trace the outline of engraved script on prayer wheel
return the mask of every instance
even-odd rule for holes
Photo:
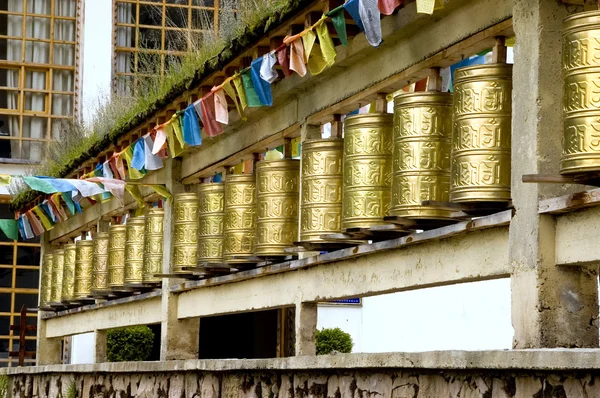
[[[123,287],[124,283],[125,248],[126,238],[126,226],[118,224],[119,225],[111,225],[109,233],[109,248],[108,271],[108,284],[109,288],[116,288]]]
[[[198,247],[197,262],[201,264],[204,263],[214,263],[218,264],[222,263],[223,249],[224,202],[224,183],[206,183],[199,185],[198,190],[199,194],[198,211]]]
[[[143,283],[157,283],[161,282],[161,278],[154,275],[163,273],[163,254],[164,214],[164,209],[160,208],[151,208],[146,211],[145,217],[144,240],[143,275]]]
[[[302,177],[300,223],[300,241],[316,241],[321,240],[321,235],[341,232],[342,210],[343,153],[343,139],[316,139],[304,141],[302,145]]]
[[[94,237],[92,264],[92,292],[97,290],[100,291],[108,289],[108,256],[109,234],[108,232],[98,232]]]
[[[284,159],[270,161],[264,160],[257,163],[257,213],[256,224],[257,230],[256,235],[255,256],[286,256],[285,249],[293,245],[298,236],[299,186],[300,161],[291,159]]]
[[[436,92],[416,92],[399,95],[394,100],[394,139],[392,193],[390,215],[418,219],[446,219],[451,218],[452,209],[436,206],[422,206],[423,201],[449,202],[451,141],[452,135],[452,94]]]
[[[225,184],[225,199],[224,210],[225,214],[224,225],[223,261],[228,264],[242,263],[246,262],[245,258],[253,257],[254,253],[255,228],[256,224],[256,176],[253,174],[240,174],[236,175],[228,175]]]
[[[44,254],[42,261],[41,276],[41,283],[39,295],[39,307],[46,307],[51,300],[52,273],[51,275],[53,258],[53,254]]]
[[[342,228],[366,228],[377,225],[384,225],[383,219],[389,212],[391,193],[393,130],[393,114],[363,114],[345,118],[343,189],[343,205]]]
[[[598,55],[598,45],[600,41],[600,11],[592,11],[575,14],[565,19],[563,25],[563,64],[564,92],[563,103],[564,125],[562,144],[562,155],[560,165],[560,174],[570,174],[591,171],[600,171],[600,113],[600,96],[598,95],[600,78],[600,59]]]
[[[91,293],[92,277],[93,240],[81,240],[76,243],[76,252],[75,271],[74,296],[75,300],[89,297]]]
[[[450,200],[454,202],[506,202],[511,200],[511,150],[512,64],[487,64],[460,68],[455,71],[454,104],[453,145],[451,159],[451,177]]]
[[[67,303],[73,301],[74,299],[75,271],[76,255],[76,244],[75,243],[71,244],[64,245],[64,250],[62,255],[63,271],[63,279],[61,293],[61,300],[63,303]],[[55,259],[56,261],[56,254]]]
[[[141,284],[143,280],[143,265],[144,243],[144,227],[145,221],[143,215],[142,217],[128,218],[126,225],[125,263],[124,272],[124,284]]]
[[[65,252],[63,249],[53,250],[52,266],[51,283],[51,292],[50,303],[60,303],[62,299],[63,281],[64,257]]]
[[[174,249],[172,262],[174,273],[185,273],[185,267],[197,267],[198,235],[198,197],[196,193],[182,193],[175,195],[174,199],[173,218],[174,225],[173,244]]]

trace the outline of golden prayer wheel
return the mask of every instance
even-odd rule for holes
[[[91,293],[92,279],[93,240],[80,240],[76,242],[76,258],[75,265],[74,288],[74,298],[75,300],[89,297]]]
[[[62,282],[61,297],[60,301],[67,303],[74,299],[75,272],[76,256],[76,243],[65,245],[64,251],[62,255],[63,259],[61,260],[63,264],[63,277]],[[56,253],[55,255],[55,262],[56,260]]]
[[[108,277],[108,288],[116,288],[123,287],[124,283],[125,250],[126,238],[126,225],[117,224],[117,225],[110,225],[109,238]]]
[[[393,114],[364,114],[347,117],[345,121],[344,154],[343,207],[342,228],[366,228],[377,225],[384,225],[383,217],[389,214],[391,191],[393,132]]]
[[[316,139],[304,141],[302,145],[302,186],[300,218],[300,241],[321,241],[321,235],[341,232],[342,212],[343,154],[343,139]]]
[[[223,251],[224,200],[224,183],[205,183],[198,186],[199,196],[198,219],[199,223],[198,230],[198,245],[197,262],[201,264],[204,263],[222,263]]]
[[[437,92],[417,92],[398,95],[394,100],[394,140],[392,190],[390,215],[418,219],[449,219],[453,210],[442,206],[423,206],[422,201],[449,202],[451,141],[452,135],[452,94]]]
[[[240,174],[236,175],[228,175],[225,182],[224,225],[223,261],[227,264],[244,263],[254,255],[255,228],[256,226],[256,176],[253,174]]]
[[[98,232],[94,237],[92,265],[92,291],[100,291],[108,289],[108,274],[109,232]]]
[[[51,292],[50,303],[60,303],[62,294],[63,286],[63,276],[64,260],[65,250],[59,249],[53,251],[52,265],[51,284]],[[66,247],[70,245],[66,245]]]
[[[41,276],[41,283],[39,295],[39,307],[45,307],[51,302],[52,294],[51,288],[52,286],[52,270],[53,254],[44,254],[42,259]]]
[[[298,236],[299,185],[299,177],[300,161],[291,159],[284,159],[271,161],[264,160],[257,163],[257,206],[255,256],[286,256],[285,249],[293,245]]]
[[[460,68],[455,71],[454,106],[453,147],[451,157],[451,176],[450,201],[455,202],[506,202],[511,200],[511,130],[512,64],[487,64]]]
[[[143,283],[157,283],[161,282],[161,278],[154,275],[163,273],[163,255],[164,215],[164,209],[160,208],[151,208],[146,211],[145,217],[144,238],[143,271]]]
[[[182,193],[175,195],[174,199],[173,218],[174,225],[173,244],[173,258],[172,260],[174,273],[185,273],[185,267],[196,267],[197,263],[198,237],[198,195],[194,193]]]
[[[124,284],[141,284],[143,280],[144,240],[145,217],[128,218],[126,225],[125,261],[124,272]]]
[[[570,174],[591,171],[600,171],[600,142],[598,138],[600,129],[598,122],[600,118],[600,97],[598,97],[598,81],[600,81],[600,60],[597,56],[597,45],[600,41],[600,11],[592,11],[575,14],[565,19],[563,25],[563,61],[564,95],[563,102],[564,124],[560,170],[560,174]]]

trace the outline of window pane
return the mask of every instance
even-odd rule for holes
[[[192,28],[195,29],[211,30],[214,29],[214,11],[210,10],[200,9],[193,9],[192,12]]]
[[[40,64],[49,64],[49,57],[50,43],[46,42],[42,42],[26,41],[25,50],[25,61],[28,62]]]
[[[138,72],[144,74],[156,74],[160,72],[161,58],[161,54],[153,54],[139,53],[138,60]]]
[[[25,266],[29,265],[34,266],[39,266],[40,262],[40,256],[41,248],[39,247],[17,246],[17,265],[21,265]]]
[[[25,116],[23,119],[23,126],[22,133],[23,137],[30,138],[43,139],[46,137],[47,125],[47,118]],[[32,146],[32,150],[34,149]]]
[[[61,1],[55,1],[55,8],[54,12],[56,16],[67,17],[76,17],[76,0],[63,0]]]
[[[135,24],[135,5],[130,3],[125,3],[119,2],[117,6],[117,23]]]
[[[6,39],[0,39],[0,46],[6,45],[7,51],[0,51],[0,60],[4,60],[21,62],[22,58],[22,40]],[[16,34],[16,36],[21,36],[20,34]],[[15,33],[20,33],[19,31]],[[9,18],[13,18],[12,16]]]
[[[134,28],[130,27],[123,27],[119,26],[117,29],[117,47],[135,48],[135,41]]]
[[[127,73],[134,72],[134,54],[125,52],[118,52],[117,55],[117,70],[116,68],[117,73]]]
[[[46,83],[47,73],[46,71],[32,70],[26,70],[25,75],[25,88],[31,89],[46,90]]]
[[[37,317],[28,315],[26,318],[27,318],[26,324],[29,325],[37,325]],[[16,315],[17,316],[13,316],[13,324],[20,324],[20,316]],[[31,337],[35,336],[35,332],[31,332],[26,335],[27,337]],[[20,313],[20,308],[19,311]]]
[[[73,71],[55,70],[53,72],[53,91],[74,92],[74,84]]]
[[[158,26],[162,26],[162,6],[149,5],[145,4],[139,4],[139,24],[142,25]]]
[[[37,307],[38,301],[38,294],[15,294],[15,301],[14,312],[18,313],[21,309],[22,305],[24,305],[28,308],[33,308]]]
[[[43,39],[50,39],[50,33],[51,27],[49,18],[37,17],[27,17],[26,26],[26,37],[30,38]]]
[[[140,48],[160,50],[161,48],[161,30],[156,29],[144,28],[139,28],[139,46]]]
[[[27,4],[27,11],[28,13],[37,14],[41,14],[50,15],[51,11],[51,1],[49,0],[36,0],[34,1],[28,1]]]
[[[0,293],[0,312],[12,312],[11,303],[11,294],[9,293]]]
[[[214,0],[192,0],[192,5],[197,6],[214,7]]]
[[[10,1],[12,2],[8,2],[8,11],[11,12],[23,12],[23,2],[21,1]]]
[[[1,317],[0,318],[0,335],[9,335],[10,333],[10,318],[7,316],[3,316]]]
[[[12,286],[12,275],[13,269],[9,268],[0,268],[0,287],[5,288],[11,288]]]
[[[172,51],[178,51],[185,52],[187,48],[187,32],[180,30],[169,30],[165,32],[165,45],[167,50]]]
[[[26,340],[24,346],[25,344],[25,351],[35,351],[36,349],[36,340]],[[14,351],[18,351],[19,349],[19,343],[18,339],[14,339],[13,342],[13,346],[12,350]],[[16,325],[17,321],[15,321]]]
[[[166,18],[165,25],[166,27],[183,28],[188,28],[188,16],[189,8],[177,7],[166,7]]]
[[[60,95],[56,94],[52,96],[52,115],[59,116],[69,116],[73,115],[73,95]]]
[[[60,20],[55,20],[54,25],[54,33],[53,31],[55,41],[69,41],[73,42],[76,40],[75,35],[75,21],[69,20],[62,20],[58,19]]]
[[[44,93],[26,92],[25,93],[24,109],[27,111],[46,112],[47,99],[48,95]],[[26,126],[28,124],[23,124]]]
[[[0,245],[0,265],[13,265],[14,246],[10,245]]]
[[[34,289],[38,288],[39,282],[39,271],[37,270],[15,269],[16,275],[16,288],[30,288]]]
[[[55,43],[54,46],[53,63],[59,65],[74,66],[74,62],[75,46],[71,44],[59,44]]]
[[[9,344],[9,340],[7,339],[0,339],[0,358],[8,358]]]
[[[18,110],[18,91],[0,89],[0,109],[14,110]]]
[[[14,69],[0,68],[0,87],[15,88],[19,87],[19,69]]]

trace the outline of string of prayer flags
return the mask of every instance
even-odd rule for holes
[[[174,120],[178,120],[178,116],[175,114],[171,119],[171,123],[166,123],[165,128],[166,137],[169,149],[173,158],[179,157],[184,151],[183,145],[179,143],[179,140],[175,137],[174,130],[174,124],[175,124]]]
[[[252,80],[250,68],[249,70],[244,71],[241,76],[244,90],[246,97],[247,106],[252,107],[258,107],[262,106],[260,100],[256,91]]]
[[[49,181],[29,176],[23,176],[22,178],[25,183],[33,190],[39,191],[48,194],[59,192]],[[67,192],[65,191],[59,191],[62,192]]]
[[[444,7],[443,0],[416,0],[416,3],[417,13],[422,13],[432,15],[434,10],[440,9]]]
[[[224,92],[231,98],[234,103],[237,110],[240,116],[243,121],[246,121],[247,119],[244,114],[244,112],[241,106],[241,99],[238,100],[238,98],[235,92],[235,90],[231,83],[232,82],[228,80],[223,83],[222,87]]]
[[[163,168],[163,162],[161,157],[157,154],[153,154],[154,141],[153,141],[151,136],[152,135],[148,134],[143,137],[144,147],[144,168],[147,170],[157,170]],[[195,112],[192,110],[193,114]]]
[[[281,67],[285,77],[290,77],[293,73],[290,69],[289,46],[285,45],[278,49],[277,52],[277,58],[278,62]]]
[[[248,105],[245,92],[243,83],[241,75],[237,72],[236,71],[232,80],[236,90],[238,97],[240,101],[240,105],[242,109],[244,112]]]
[[[216,121],[215,114],[215,104],[214,93],[215,92],[211,91],[204,96],[201,100],[201,107],[203,118],[203,122],[204,130],[209,137],[214,137],[223,133],[223,129],[221,124]]]
[[[17,220],[11,219],[0,219],[0,229],[8,239],[13,240],[18,240],[18,229],[19,231]]]
[[[359,0],[359,12],[364,28],[364,32],[367,40],[371,46],[377,47],[381,44],[382,40],[381,20],[380,13],[377,2],[377,0]]]
[[[360,0],[348,0],[343,6],[345,10],[349,13],[358,26],[360,30],[364,32],[364,26],[360,16],[359,5]]]
[[[214,92],[215,119],[218,123],[225,124],[225,125],[229,124],[229,114],[227,102],[225,95],[225,90],[219,89]]]
[[[186,108],[184,112],[183,123],[183,136],[184,142],[188,145],[193,146],[197,146],[202,145],[202,140],[201,133],[200,124],[196,110],[194,105],[192,104]],[[162,160],[161,162],[161,168],[162,166]]]
[[[344,5],[341,5],[336,8],[332,10],[327,14],[331,19],[335,30],[340,41],[343,46],[348,46],[347,36],[347,32],[345,18],[345,10]]]
[[[253,86],[256,92],[261,105],[266,106],[272,106],[272,101],[271,84],[267,81],[261,78],[261,68],[264,58],[260,57],[252,61],[251,66],[250,72],[252,80]]]
[[[93,177],[88,180],[92,182],[97,182],[103,184],[106,190],[107,190],[123,204],[124,202],[124,189],[126,182],[121,180],[101,177]]]
[[[60,202],[61,194],[56,193],[50,196],[50,202],[49,200],[50,205],[54,208],[55,212],[59,215],[61,220],[66,220],[68,217],[63,207]]]
[[[394,11],[395,9],[401,5],[402,1],[400,0],[378,0],[378,7],[381,14],[387,15],[391,15]]]

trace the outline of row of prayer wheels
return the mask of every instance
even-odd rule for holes
[[[296,242],[321,241],[324,235],[383,224],[385,215],[424,220],[448,220],[456,210],[449,202],[491,206],[505,204],[510,200],[512,64],[490,64],[457,69],[455,76],[454,93],[426,92],[401,94],[395,98],[394,114],[367,114],[348,117],[345,122],[345,138],[308,140],[303,142],[302,161],[291,159],[258,162],[255,175],[228,175],[223,183],[207,183],[199,185],[199,193],[176,194],[174,208],[174,273],[180,273],[198,265],[222,264],[234,268],[250,263],[252,258],[281,256]],[[434,204],[423,205],[424,200]]]
[[[109,232],[97,232],[91,240],[80,240],[75,243],[67,244],[63,248],[44,255],[42,261],[42,275],[40,293],[40,307],[67,305],[104,296],[112,292],[132,286],[154,284],[161,282],[161,278],[154,275],[162,273],[163,255],[163,236],[164,210],[159,208],[147,209],[145,216],[128,219],[125,225],[119,224],[110,226]]]

